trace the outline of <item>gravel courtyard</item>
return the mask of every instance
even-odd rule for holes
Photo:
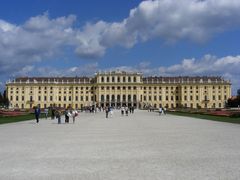
[[[133,114],[122,117],[119,111],[115,111],[113,118],[106,119],[104,113],[91,114],[87,113],[82,113],[77,117],[75,125],[70,118],[70,124],[62,124],[58,125],[56,120],[50,120],[41,119],[40,124],[36,124],[34,120],[10,124],[0,125],[0,180],[7,180],[81,180],[154,180],[158,179],[167,180],[210,179],[235,180],[240,179],[240,125],[170,115],[160,116],[156,113],[152,113],[144,111],[137,111]]]

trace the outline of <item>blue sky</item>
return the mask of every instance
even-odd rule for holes
[[[239,52],[240,28],[240,0],[207,0],[203,1],[191,0],[149,0],[145,1],[135,0],[123,0],[119,1],[105,0],[33,0],[1,0],[0,13],[0,86],[3,88],[6,80],[18,76],[61,76],[92,75],[95,71],[116,69],[134,71],[141,71],[147,75],[171,76],[180,75],[207,75],[222,76],[226,79],[230,79],[233,85],[233,95],[240,86],[240,57]]]

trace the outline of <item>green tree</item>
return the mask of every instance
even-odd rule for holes
[[[3,97],[1,91],[0,93],[0,106],[4,105],[3,104]]]

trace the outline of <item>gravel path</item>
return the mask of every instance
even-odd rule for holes
[[[240,125],[210,121],[172,115],[160,116],[156,113],[152,113],[143,111],[137,111],[127,117],[121,117],[120,112],[116,111],[113,118],[106,119],[104,113],[91,114],[87,113],[82,113],[77,117],[75,125],[70,119],[70,124],[62,124],[58,125],[56,121],[41,119],[39,125],[32,121],[0,125],[0,180],[94,180],[155,180],[159,179],[166,180],[210,179],[235,180],[240,179]]]

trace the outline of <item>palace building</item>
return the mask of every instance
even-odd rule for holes
[[[92,77],[19,77],[6,83],[8,97],[10,102],[10,106],[14,108],[32,108],[38,104],[42,108],[54,106],[63,108],[72,107],[78,109],[88,106],[112,106],[116,107],[125,106],[134,106],[137,108],[144,108],[150,106],[157,108],[161,107],[174,108],[182,107],[195,108],[223,108],[228,98],[231,98],[231,83],[225,80],[221,77],[203,76],[190,77],[186,76],[170,77],[144,77],[142,73],[138,73],[119,71],[113,71],[111,72],[98,72]]]

